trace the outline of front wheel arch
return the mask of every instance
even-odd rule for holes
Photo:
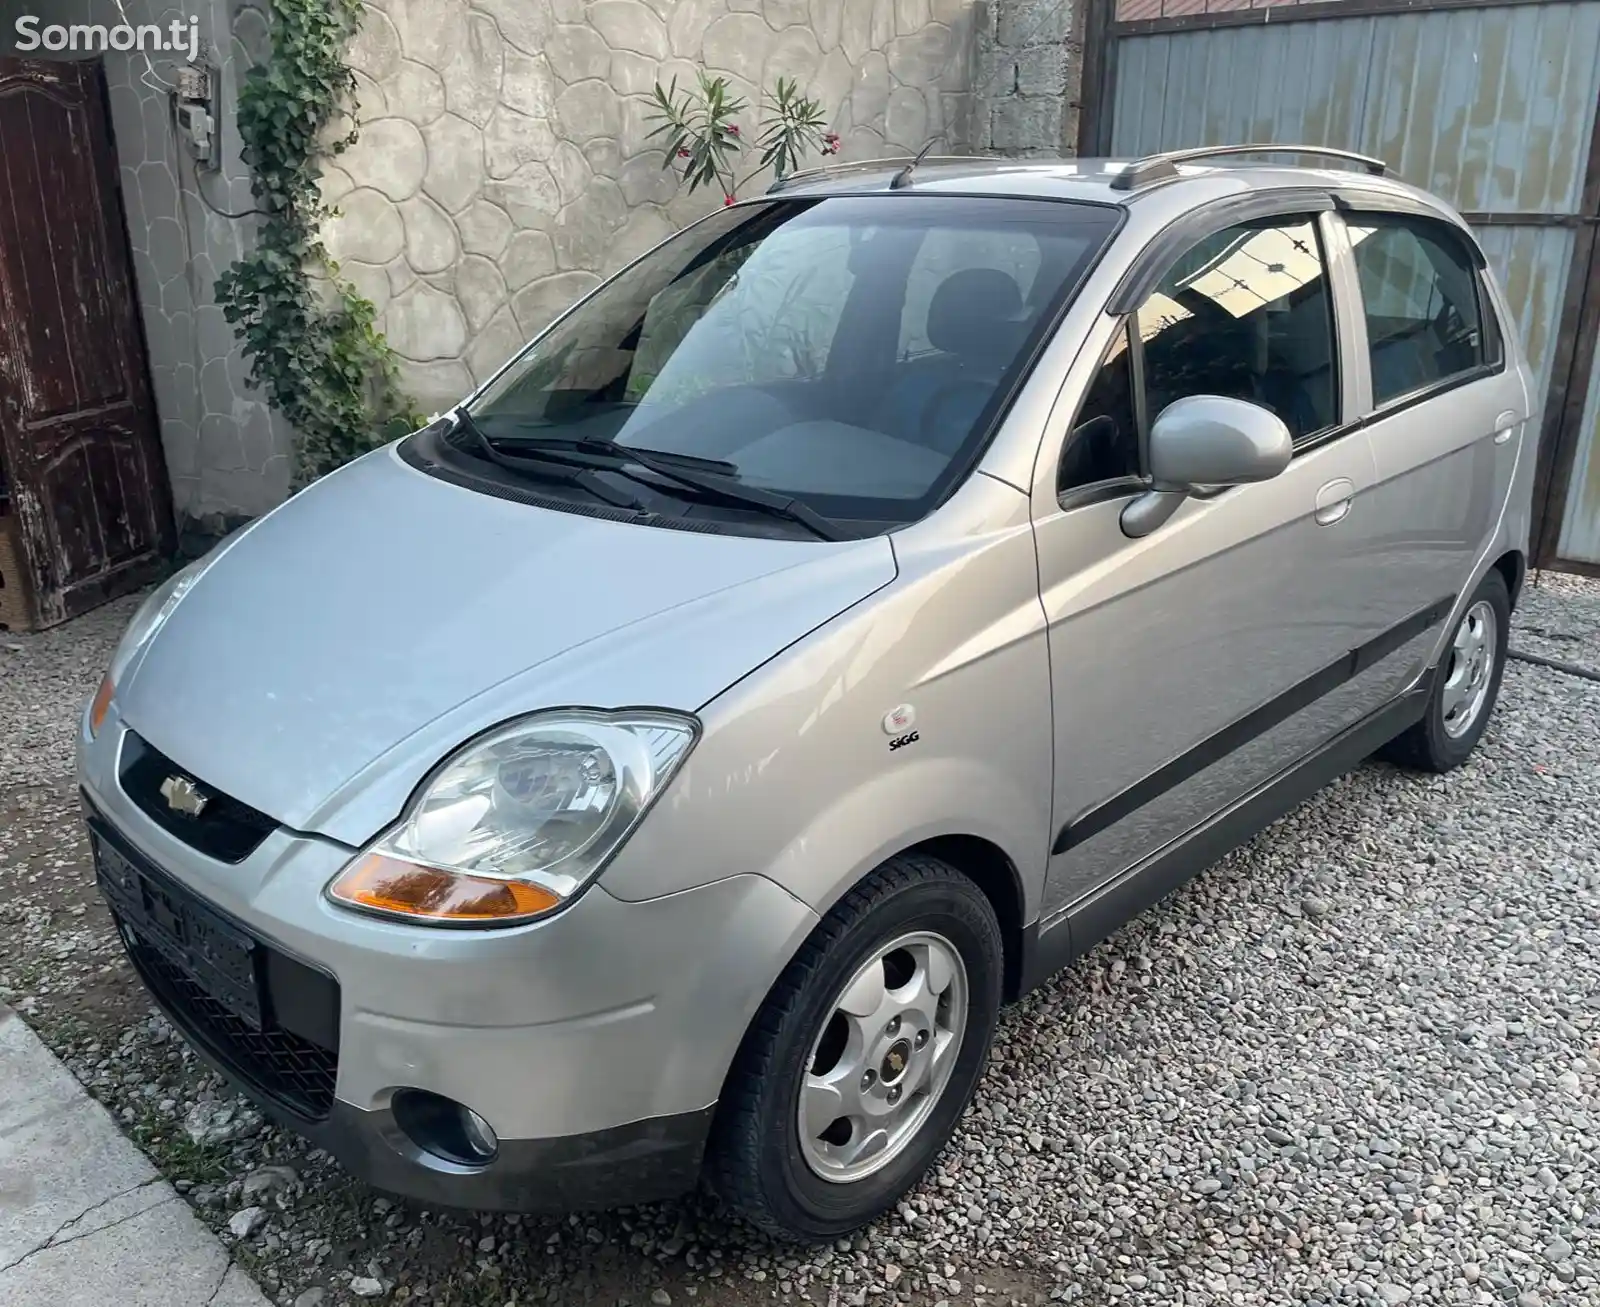
[[[1004,958],[1004,982],[1001,1001],[1009,1003],[1019,999],[1026,962],[1025,928],[1022,919],[1024,900],[1021,878],[1013,861],[1000,846],[978,835],[953,834],[929,838],[887,856],[847,883],[842,883],[833,898],[813,908],[817,915],[811,929],[842,900],[892,862],[905,857],[929,856],[945,863],[971,881],[987,898],[999,924]],[[723,1074],[719,1103],[725,1098],[727,1085],[735,1070],[739,1052],[759,1018],[768,999],[811,936],[810,929],[797,938],[793,948],[783,957],[742,1031]]]
[[[1021,996],[1025,966],[1025,924],[1023,920],[1025,899],[1020,875],[1012,859],[996,844],[977,835],[955,834],[933,838],[903,850],[905,854],[926,854],[947,863],[975,883],[989,901],[1000,927],[1005,961],[1004,1000],[1011,1003]]]
[[[927,854],[900,854],[885,861],[828,910],[762,1000],[726,1076],[707,1147],[703,1179],[712,1190],[754,1224],[780,1239],[812,1242],[850,1233],[890,1209],[925,1174],[956,1128],[987,1063],[1003,993],[1004,953],[992,909],[984,892],[958,869]],[[804,1146],[796,1131],[796,1071],[804,1075],[827,1013],[840,1000],[838,990],[865,955],[904,930],[932,930],[956,944],[966,965],[966,1037],[955,1049],[956,1064],[929,1115],[879,1171],[835,1185],[820,1177],[801,1157]],[[898,1016],[884,1037],[893,1036]]]

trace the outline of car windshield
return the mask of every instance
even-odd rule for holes
[[[906,194],[775,200],[727,208],[690,227],[604,285],[537,340],[469,405],[473,427],[497,450],[565,442],[631,447],[677,460],[699,460],[736,485],[794,500],[827,517],[892,526],[922,517],[966,470],[1043,335],[1118,223],[1112,207],[1044,200]]]

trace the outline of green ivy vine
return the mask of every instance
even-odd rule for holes
[[[238,124],[260,218],[255,250],[230,266],[216,281],[216,300],[241,340],[254,383],[298,433],[292,481],[296,488],[422,423],[396,381],[394,354],[374,324],[375,307],[342,278],[320,237],[322,225],[335,211],[323,201],[318,183],[323,162],[354,144],[357,127],[338,135],[334,125],[347,106],[354,121],[356,80],[343,59],[361,20],[361,0],[274,0],[271,10],[269,59],[250,70],[238,96]]]

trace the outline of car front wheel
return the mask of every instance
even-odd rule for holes
[[[721,1197],[757,1226],[779,1238],[804,1242],[830,1239],[854,1230],[890,1208],[919,1179],[951,1136],[987,1061],[1002,991],[1003,949],[995,912],[975,883],[931,856],[901,855],[884,864],[829,911],[777,982],[745,1037],[728,1080],[708,1157],[707,1178]]]

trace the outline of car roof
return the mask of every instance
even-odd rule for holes
[[[1162,175],[1128,188],[1128,174],[1140,161],[1123,158],[1015,159],[982,157],[928,158],[917,164],[904,189],[922,193],[1068,200],[1130,207],[1150,205],[1180,213],[1213,201],[1246,193],[1283,189],[1311,189],[1387,197],[1405,207],[1423,206],[1459,223],[1459,218],[1436,197],[1396,179],[1343,167],[1320,168],[1266,163],[1177,163]],[[850,163],[794,174],[776,189],[776,194],[808,197],[885,192],[912,160],[901,158]]]

